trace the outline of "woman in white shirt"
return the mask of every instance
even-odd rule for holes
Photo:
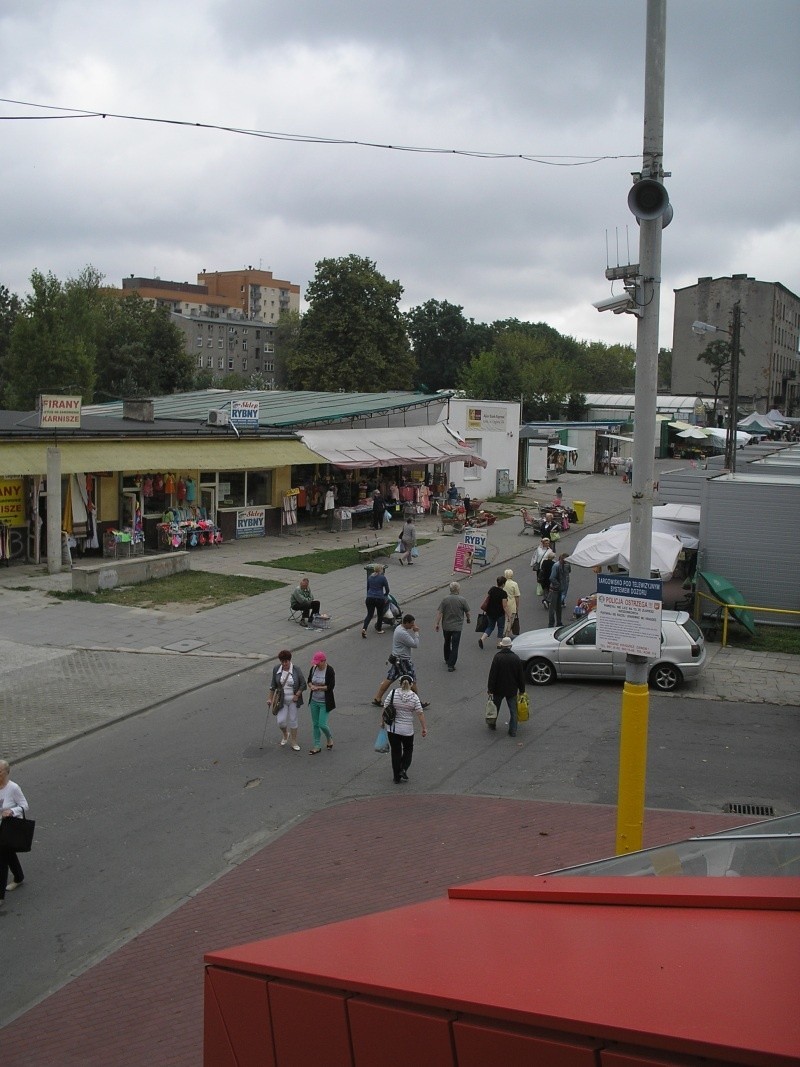
[[[0,760],[0,815],[2,819],[13,818],[21,818],[28,809],[28,802],[18,785],[9,779],[10,765],[6,760]],[[15,890],[24,880],[24,874],[16,851],[0,843],[0,906],[4,899],[6,891]],[[12,877],[11,882],[7,883],[9,871]]]
[[[418,696],[411,688],[413,680],[409,675],[403,675],[400,679],[398,687],[391,690],[384,700],[384,711],[382,715],[389,741],[394,783],[399,784],[408,781],[408,770],[413,758],[414,736],[414,715],[419,718],[423,738],[427,736],[427,729],[424,710]],[[386,722],[386,710],[395,712],[393,722]]]

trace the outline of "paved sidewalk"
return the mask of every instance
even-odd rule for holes
[[[320,633],[304,630],[288,620],[288,596],[300,578],[297,572],[256,565],[288,555],[353,545],[359,532],[335,533],[302,527],[294,535],[231,542],[193,554],[192,565],[201,570],[285,580],[287,587],[206,611],[195,612],[183,604],[168,612],[55,600],[47,592],[71,589],[71,572],[49,576],[44,568],[22,565],[0,569],[0,701],[8,713],[0,716],[0,753],[14,762],[194,689],[273,659],[276,649],[284,645],[299,651],[319,645]],[[800,704],[800,657],[760,654],[708,644],[709,664],[704,674],[684,695],[759,703]],[[412,608],[415,600],[445,586],[450,579],[457,536],[440,531],[434,517],[419,521],[420,537],[431,537],[413,570],[388,561],[390,584],[403,608]],[[566,500],[585,500],[587,507],[584,525],[574,525],[561,542],[567,550],[587,531],[624,518],[631,492],[620,478],[567,473],[562,480]],[[309,574],[312,589],[331,618],[332,633],[359,628],[363,614],[364,568],[360,565],[322,575]],[[478,569],[473,582],[523,553],[532,552],[537,540],[523,535],[518,511],[488,529],[490,567]],[[525,491],[518,504],[549,499],[555,487],[550,484]],[[540,616],[526,618],[523,604],[523,627],[544,625]],[[467,580],[463,589],[468,595],[476,587]],[[525,593],[528,570],[520,576]]]

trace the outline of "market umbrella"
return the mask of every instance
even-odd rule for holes
[[[570,562],[583,567],[591,567],[607,565],[616,565],[627,569],[630,565],[630,524],[624,524],[622,528],[606,530],[584,536],[577,544],[569,556]],[[662,578],[669,578],[673,574],[678,558],[683,547],[680,540],[672,534],[652,532],[651,569],[658,572]]]
[[[733,617],[743,625],[751,635],[756,636],[755,622],[751,612],[743,608],[733,608],[732,605],[744,605],[746,602],[742,594],[724,577],[714,573],[705,571],[697,571],[696,576],[704,581],[713,595],[720,601],[730,606]]]
[[[677,435],[678,437],[686,439],[705,440],[709,435],[705,430],[699,427],[688,427],[690,428],[680,431]]]

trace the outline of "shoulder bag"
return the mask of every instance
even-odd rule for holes
[[[30,852],[35,828],[35,820],[27,819],[24,810],[21,818],[12,816],[0,819],[0,845],[15,852]]]
[[[475,631],[480,633],[485,631],[487,626],[487,618],[485,612],[479,612],[476,621]]]
[[[394,701],[395,691],[393,688],[388,706],[384,707],[382,715],[383,723],[387,726],[391,726],[394,724],[396,716],[396,710],[394,706]]]

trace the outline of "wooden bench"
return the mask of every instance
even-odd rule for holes
[[[358,552],[360,556],[366,559],[371,559],[385,549],[394,547],[396,541],[389,543],[379,541],[377,532],[371,534],[358,537],[354,546]]]

